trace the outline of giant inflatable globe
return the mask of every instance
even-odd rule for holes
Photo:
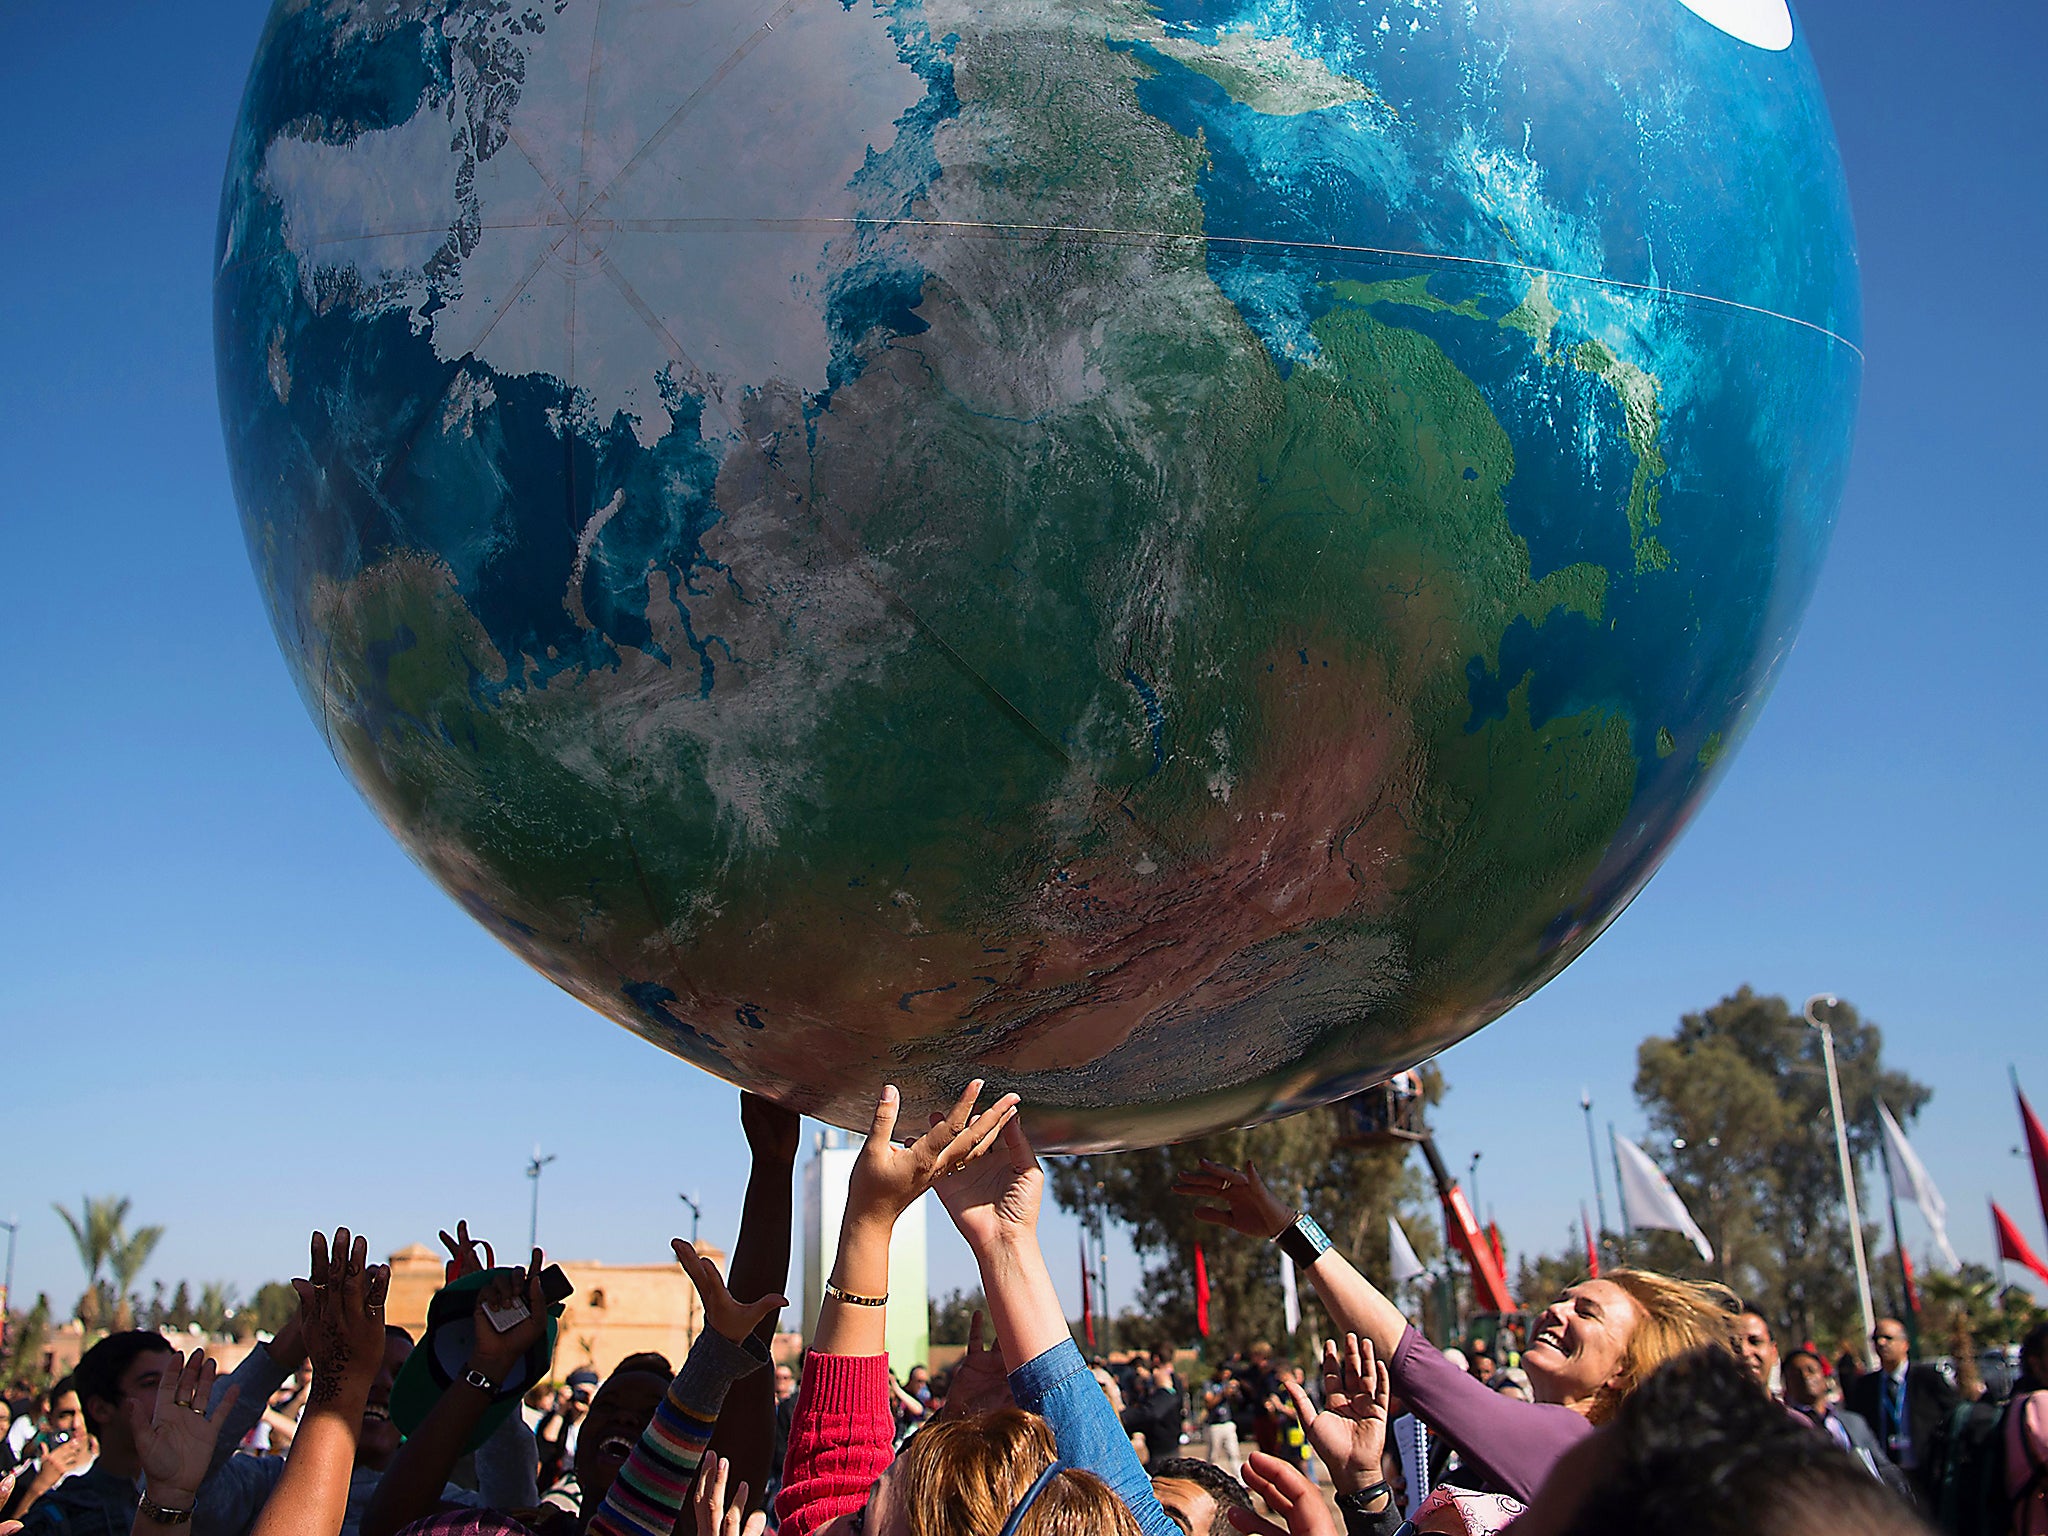
[[[1859,370],[1857,281],[1842,178],[1811,58],[1777,0],[279,0],[250,75],[225,186],[215,289],[221,405],[249,547],[283,650],[332,753],[412,857],[507,946],[588,1005],[690,1062],[832,1121],[863,1124],[879,1082],[901,1083],[914,1115],[977,1073],[1024,1095],[1049,1146],[1154,1143],[1338,1098],[1469,1035],[1557,974],[1641,889],[1753,720],[1813,585],[1846,465]]]

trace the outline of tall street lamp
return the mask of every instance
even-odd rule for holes
[[[693,1248],[697,1245],[699,1227],[701,1220],[701,1207],[698,1201],[689,1195],[679,1193],[677,1197],[688,1206],[692,1213],[691,1243]]]
[[[1607,1228],[1607,1219],[1604,1204],[1604,1196],[1591,1110],[1593,1101],[1589,1089],[1582,1087],[1580,1102],[1585,1121],[1591,1165],[1595,1183],[1595,1201],[1600,1241],[1604,1244]]]
[[[15,1249],[19,1223],[17,1217],[0,1222],[0,1227],[6,1231],[8,1240],[4,1282],[0,1282],[0,1347],[4,1347],[9,1341],[11,1311],[14,1303],[13,1284]]]
[[[1830,994],[1815,994],[1807,1000],[1804,1010],[1805,1021],[1820,1034],[1857,1283],[1858,1299],[1863,1323],[1862,1358],[1868,1363],[1875,1361],[1871,1341],[1875,1320],[1850,1152],[1842,1110],[1831,1026],[1818,1010],[1838,1006],[1838,999]]]
[[[539,1247],[537,1239],[538,1203],[541,1174],[546,1166],[558,1159],[556,1154],[543,1155],[537,1143],[526,1171],[532,1187],[529,1245],[529,1250]]]

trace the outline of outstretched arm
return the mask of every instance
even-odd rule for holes
[[[794,1166],[801,1129],[801,1116],[753,1093],[741,1094],[740,1119],[753,1157],[741,1221],[730,1264],[730,1287],[736,1295],[758,1297],[783,1294],[789,1271]],[[746,1491],[758,1507],[774,1474],[775,1411],[772,1372],[751,1373],[731,1383],[710,1442],[735,1490]],[[759,1322],[753,1334],[765,1346],[772,1343],[779,1313],[771,1309]]]
[[[1016,1112],[1017,1097],[1008,1094],[977,1116],[973,1110],[983,1083],[975,1079],[947,1115],[907,1147],[893,1141],[901,1100],[894,1085],[883,1088],[867,1140],[851,1172],[837,1254],[800,1389],[777,1509],[784,1536],[809,1536],[840,1516],[863,1507],[869,1485],[890,1464],[892,1431],[885,1349],[889,1246],[896,1219],[940,1178],[987,1149]]]
[[[257,1520],[251,1536],[338,1536],[344,1520],[356,1446],[372,1381],[379,1370],[385,1347],[384,1303],[389,1281],[389,1266],[368,1264],[366,1240],[341,1228],[335,1232],[331,1251],[322,1233],[313,1234],[309,1278],[293,1281],[300,1298],[300,1320],[314,1369],[308,1403],[279,1482]]]
[[[1197,1170],[1180,1175],[1173,1192],[1204,1201],[1195,1211],[1197,1218],[1268,1242],[1278,1237],[1299,1214],[1269,1193],[1253,1163],[1239,1171],[1203,1158]],[[1332,1246],[1306,1267],[1306,1273],[1336,1326],[1369,1341],[1380,1359],[1391,1361],[1410,1324],[1397,1306],[1360,1273]]]
[[[1036,1233],[1045,1178],[1019,1122],[1011,1120],[990,1153],[938,1184],[941,1200],[976,1257],[1000,1349],[1005,1359],[1024,1362],[1012,1371],[1009,1384],[1018,1407],[1041,1414],[1051,1425],[1061,1460],[1100,1476],[1128,1507],[1147,1536],[1180,1536],[1180,1529],[1162,1508],[1117,1416],[1073,1342]]]
[[[490,1392],[463,1380],[454,1381],[441,1395],[414,1433],[407,1437],[380,1480],[361,1523],[362,1536],[390,1536],[409,1523],[435,1513],[441,1505],[441,1493],[470,1436],[495,1399],[495,1388],[502,1384],[534,1345],[544,1338],[549,1307],[540,1290],[541,1252],[535,1249],[528,1267],[494,1271],[478,1297],[474,1330],[475,1340],[467,1368],[494,1385]],[[486,1306],[500,1310],[524,1298],[529,1315],[507,1332],[499,1332],[486,1315]]]
[[[777,1292],[743,1304],[734,1300],[712,1264],[679,1237],[671,1246],[703,1300],[706,1326],[588,1527],[591,1536],[670,1536],[733,1382],[757,1373],[767,1362],[767,1348],[755,1334],[763,1319],[771,1320],[787,1300]],[[746,1485],[741,1483],[737,1499],[744,1501]]]

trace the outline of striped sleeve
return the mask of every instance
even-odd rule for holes
[[[751,1336],[739,1344],[707,1329],[699,1338],[588,1528],[589,1536],[671,1536],[731,1384],[767,1363],[766,1346]]]

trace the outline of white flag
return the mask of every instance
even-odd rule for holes
[[[1426,1271],[1399,1222],[1391,1214],[1388,1219],[1390,1248],[1390,1282],[1396,1285],[1421,1277]]]
[[[1713,1261],[1713,1248],[1662,1170],[1633,1142],[1616,1134],[1614,1142],[1626,1220],[1631,1227],[1675,1231],[1688,1237],[1704,1261]]]
[[[1925,1167],[1912,1148],[1895,1118],[1880,1100],[1878,1106],[1884,1134],[1885,1151],[1893,1189],[1897,1198],[1909,1201],[1918,1207],[1929,1228],[1938,1252],[1949,1270],[1960,1269],[1960,1261],[1946,1232],[1946,1205]]]
[[[1287,1333],[1292,1336],[1298,1329],[1300,1312],[1295,1266],[1290,1256],[1283,1252],[1281,1256],[1281,1277],[1284,1319]]]

